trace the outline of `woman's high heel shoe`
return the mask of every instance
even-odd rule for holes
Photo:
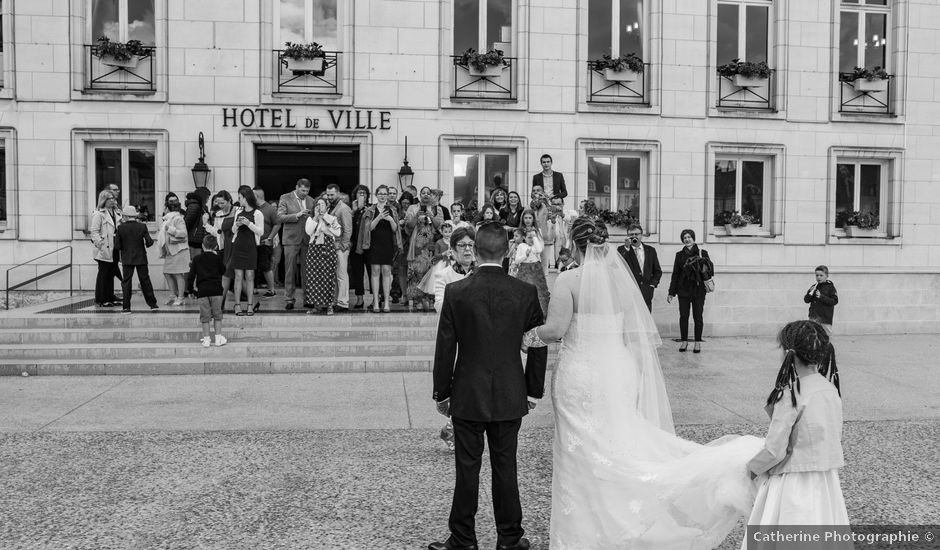
[[[688,348],[688,343],[687,341],[683,341],[680,346],[679,349],[680,352],[686,352]]]
[[[697,341],[694,344],[693,349],[693,353],[700,353],[701,351],[701,343]]]
[[[388,299],[386,299],[383,310],[383,312],[388,313],[392,312],[391,311],[390,305]]]
[[[365,306],[364,301],[361,297],[353,307],[353,309],[363,309]]]

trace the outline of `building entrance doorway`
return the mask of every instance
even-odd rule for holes
[[[310,195],[315,197],[324,191],[329,184],[336,183],[343,193],[350,194],[359,182],[359,159],[360,153],[358,145],[335,146],[305,145],[257,145],[255,150],[256,186],[264,189],[266,199],[275,204],[281,195],[294,190],[297,179],[306,178],[312,182]]]
[[[276,206],[281,195],[293,191],[299,179],[305,178],[311,181],[310,196],[315,197],[324,192],[327,186],[332,183],[338,184],[342,192],[351,196],[353,190],[359,183],[359,165],[360,151],[358,145],[333,146],[309,145],[257,145],[255,149],[255,186],[264,189],[266,201]],[[285,270],[282,256],[276,252],[274,260],[277,264],[272,266],[277,280],[283,281]],[[299,275],[303,269],[296,269],[298,276],[294,284],[301,288]],[[259,283],[264,280],[263,275],[256,279]]]

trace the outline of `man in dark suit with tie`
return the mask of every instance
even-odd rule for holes
[[[651,313],[654,290],[660,282],[662,275],[662,271],[655,248],[642,243],[643,229],[639,224],[633,224],[628,229],[627,241],[617,249],[630,268],[646,303]]]
[[[433,372],[434,397],[439,412],[452,418],[455,440],[456,481],[449,521],[450,537],[444,542],[430,543],[429,550],[477,550],[475,519],[479,493],[479,476],[486,435],[493,472],[493,502],[497,531],[497,549],[527,550],[530,542],[523,537],[522,512],[518,487],[516,454],[522,418],[543,395],[548,348],[530,349],[523,369],[520,350],[525,332],[542,324],[543,316],[535,287],[504,274],[501,263],[509,247],[504,228],[496,223],[484,224],[476,234],[477,267],[471,276],[446,286],[438,331]]]
[[[136,269],[141,290],[150,309],[154,310],[158,309],[157,303],[149,274],[148,262],[146,249],[153,245],[154,241],[150,236],[147,225],[136,220],[139,214],[135,206],[125,206],[122,211],[123,221],[117,228],[114,239],[114,245],[113,250],[115,255],[119,254],[123,265],[122,287],[123,297],[123,314],[131,314],[132,277]]]

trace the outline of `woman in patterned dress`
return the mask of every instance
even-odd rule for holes
[[[334,241],[341,233],[341,227],[336,218],[328,213],[327,200],[321,196],[316,201],[313,216],[306,219],[305,230],[310,237],[303,274],[304,298],[304,307],[309,308],[306,314],[315,314],[319,308],[326,308],[326,315],[334,315],[333,304],[335,299],[337,254]]]

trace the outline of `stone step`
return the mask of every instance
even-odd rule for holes
[[[74,344],[22,344],[6,345],[0,357],[10,360],[53,359],[89,360],[98,359],[128,360],[143,359],[163,359],[225,357],[236,359],[270,359],[279,357],[340,358],[351,356],[371,356],[378,359],[388,356],[400,356],[405,357],[434,355],[434,342],[378,342],[374,341],[320,342],[294,342],[290,341],[248,342],[231,340],[226,346],[205,348],[197,340],[182,344],[162,342],[152,343]]]
[[[59,360],[42,360],[23,362],[0,360],[0,376],[20,376],[24,373],[30,376],[101,375],[167,375],[254,374],[326,373],[349,372],[431,372],[434,358],[430,356],[416,356],[412,357],[390,356],[379,358],[368,356],[350,356],[341,358],[282,357],[270,359],[244,360],[225,357],[185,358],[169,362],[163,359],[109,360],[75,361],[67,359]],[[550,369],[554,367],[557,359],[550,356],[548,365]]]
[[[0,316],[0,329],[43,328],[56,329],[109,328],[143,328],[156,329],[185,326],[199,327],[198,314],[136,312],[127,316],[116,312],[112,314],[38,314],[20,317]],[[351,313],[331,316],[297,314],[267,313],[240,317],[228,314],[223,321],[223,327],[307,327],[311,328],[326,327],[416,327],[437,328],[438,315],[426,313],[401,313],[379,314]]]
[[[71,344],[94,343],[105,344],[139,342],[143,343],[154,342],[193,343],[201,339],[201,328],[197,326],[154,328],[129,328],[101,327],[56,329],[40,328],[0,329],[0,345],[21,344]],[[338,327],[327,327],[283,326],[279,327],[231,326],[223,325],[223,333],[232,340],[256,342],[289,341],[324,341],[339,342],[354,341],[411,342],[426,341],[433,342],[436,337],[436,327],[376,327],[372,326]]]

